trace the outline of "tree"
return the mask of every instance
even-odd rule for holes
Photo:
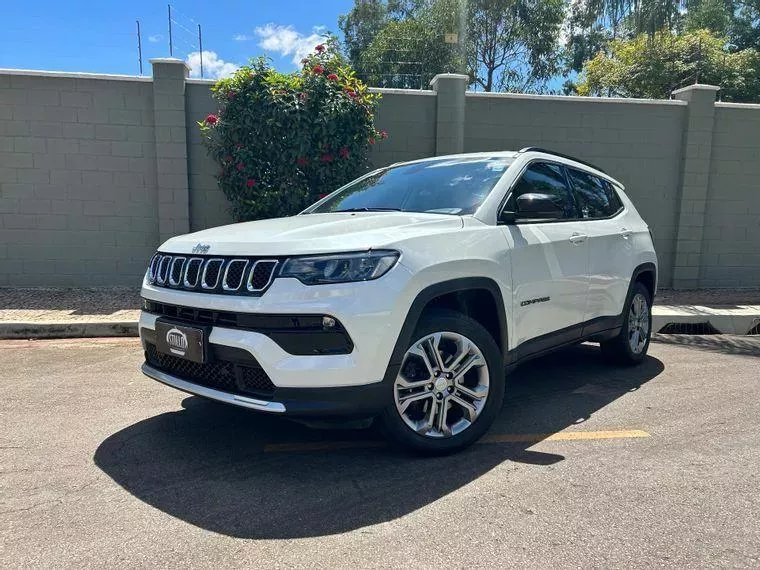
[[[231,204],[234,218],[239,221],[282,216],[295,214],[323,194],[339,187],[361,174],[368,167],[368,146],[386,135],[375,130],[373,117],[378,95],[370,93],[339,54],[334,41],[316,47],[316,53],[306,57],[302,70],[288,74],[278,73],[263,57],[252,61],[250,65],[239,69],[233,77],[218,81],[211,91],[219,106],[218,113],[209,115],[198,123],[209,154],[219,163],[218,184]]]
[[[580,71],[585,61],[592,58],[600,51],[604,51],[610,41],[618,39],[629,39],[643,33],[653,36],[659,30],[679,31],[683,26],[683,14],[684,2],[692,2],[695,6],[701,2],[724,1],[722,0],[572,0],[567,24],[568,29],[566,46],[569,52],[569,70]]]
[[[733,15],[729,37],[730,41],[739,49],[750,48],[760,50],[760,0],[741,0],[737,2],[736,10]]]
[[[359,56],[358,66],[363,72],[363,79],[372,85],[382,87],[415,88],[426,88],[438,72],[464,72],[464,59],[459,45],[444,42],[445,33],[458,31],[461,27],[460,19],[461,13],[459,0],[438,0],[434,2],[419,5],[404,19],[388,21]]]
[[[425,0],[356,0],[354,6],[349,13],[340,15],[338,25],[344,36],[344,49],[349,62],[359,77],[363,79],[369,76],[370,72],[363,67],[363,55],[373,41],[388,24],[413,17]]]
[[[561,57],[558,40],[564,13],[563,0],[423,0],[391,3],[378,0],[355,0],[355,6],[349,14],[341,17],[340,24],[345,36],[344,45],[349,58],[362,76],[375,85],[408,87],[416,75],[423,88],[436,73],[457,71],[469,73],[471,83],[486,91],[510,89],[520,91],[544,89],[547,80],[558,71]],[[457,33],[457,44],[447,44],[444,40],[446,33]]]
[[[417,89],[426,88],[436,73],[445,71],[454,72],[460,69],[456,49],[452,46],[443,42],[441,36],[418,20],[409,19],[389,23],[384,27],[361,55],[359,65],[364,74],[364,80],[372,86]]]
[[[577,90],[582,95],[608,95],[626,97],[657,98],[668,98],[674,89],[696,82],[720,85],[723,100],[740,102],[757,101],[760,94],[760,54],[757,50],[749,49],[731,52],[726,48],[726,39],[706,30],[699,30],[677,35],[663,29],[650,37],[643,33],[630,40],[614,40],[609,44],[609,55],[601,53],[586,63]]]
[[[558,72],[561,55],[558,42],[560,29],[564,16],[564,5],[562,0],[469,0],[467,16],[467,55],[470,68],[471,80],[485,91],[506,90],[521,92],[543,90],[548,80]]]

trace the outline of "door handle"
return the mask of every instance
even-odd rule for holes
[[[586,234],[582,234],[575,232],[570,236],[569,241],[575,245],[579,245],[585,242],[588,237]]]
[[[624,239],[628,239],[633,232],[630,230],[624,227],[622,228],[621,229],[620,234]]]

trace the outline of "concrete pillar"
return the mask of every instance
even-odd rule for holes
[[[431,81],[431,88],[437,93],[436,155],[454,154],[463,152],[464,146],[465,92],[469,78],[466,74],[437,74]]]
[[[686,122],[684,126],[679,199],[679,213],[676,238],[673,274],[673,289],[686,289],[699,287],[703,237],[709,184],[710,163],[711,159],[716,97],[719,86],[696,84],[673,91],[674,98],[688,103]]]
[[[185,81],[190,70],[183,60],[171,58],[150,59],[153,70],[154,126],[156,149],[156,171],[157,175],[159,232],[161,242],[173,236],[189,232],[190,225],[186,125],[185,100]]]

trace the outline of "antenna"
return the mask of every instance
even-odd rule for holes
[[[173,53],[172,30],[172,21],[171,10],[171,6],[169,3],[168,8],[168,35],[169,45],[170,57],[173,57]]]
[[[203,66],[203,52],[202,39],[201,26],[202,25],[198,24],[198,38],[199,44],[200,66],[200,75],[202,79],[204,77]]]
[[[136,19],[137,31],[138,53],[139,70],[139,74],[142,75],[143,73],[142,57],[141,42],[141,38],[140,21]]]

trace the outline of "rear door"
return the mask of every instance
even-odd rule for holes
[[[530,164],[513,187],[504,209],[514,211],[517,196],[528,192],[553,195],[555,203],[565,211],[564,219],[547,221],[519,221],[514,224],[500,226],[511,247],[514,325],[511,333],[514,347],[531,340],[519,350],[519,357],[580,338],[581,328],[576,326],[582,323],[587,302],[588,284],[588,245],[583,222],[578,220],[578,213],[562,165],[550,162],[538,161]]]
[[[586,321],[619,315],[623,307],[635,262],[633,245],[631,238],[632,229],[626,226],[623,203],[617,195],[611,183],[588,172],[568,167],[567,172],[580,213],[583,232],[588,235],[589,263],[589,291],[585,317]],[[600,323],[600,330],[604,328],[604,321]]]

